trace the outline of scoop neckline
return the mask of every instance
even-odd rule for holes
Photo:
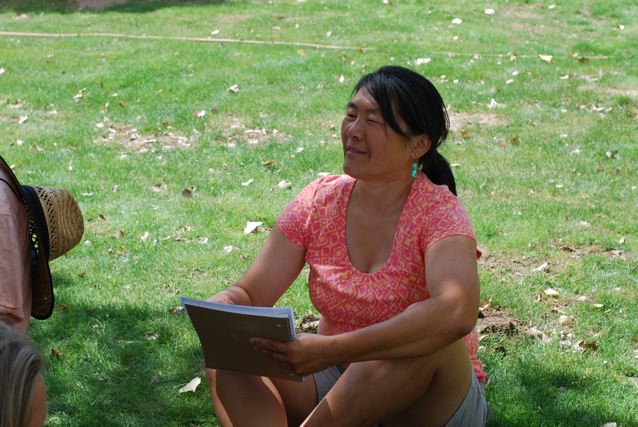
[[[349,254],[346,236],[346,229],[347,211],[352,193],[358,180],[355,178],[350,177],[351,181],[348,189],[345,193],[343,199],[342,214],[342,223],[341,230],[339,230],[341,243],[344,249],[345,256],[347,267],[358,274],[368,276],[376,275],[384,273],[390,268],[391,261],[397,249],[399,237],[399,231],[404,220],[406,209],[412,198],[415,190],[417,180],[422,178],[420,173],[413,181],[406,199],[403,205],[394,231],[394,235],[390,252],[387,258],[380,269],[372,272],[366,272],[362,271],[353,264]]]

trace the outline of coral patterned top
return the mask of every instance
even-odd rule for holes
[[[425,252],[436,242],[446,237],[460,235],[476,238],[469,218],[460,201],[444,186],[433,184],[423,173],[419,173],[413,184],[400,215],[390,255],[384,266],[378,271],[370,273],[361,272],[352,265],[347,252],[345,230],[348,202],[356,180],[346,175],[322,177],[309,184],[288,204],[276,221],[278,228],[290,241],[306,250],[305,258],[310,267],[308,283],[311,301],[321,315],[319,334],[333,335],[359,329],[391,318],[402,312],[412,304],[429,298],[425,272]],[[464,338],[477,378],[484,382],[485,376],[482,364],[477,357],[478,337],[475,331]]]

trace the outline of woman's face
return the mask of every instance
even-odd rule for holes
[[[42,375],[38,375],[31,393],[31,414],[28,426],[31,427],[42,427],[46,421],[48,410],[46,391],[43,377]]]
[[[415,160],[410,150],[405,137],[397,133],[386,124],[377,103],[366,89],[360,89],[348,103],[346,115],[342,121],[341,136],[344,154],[344,160],[343,169],[345,173],[357,179],[372,180],[393,180],[410,178],[412,164]],[[405,126],[399,118],[399,126]]]

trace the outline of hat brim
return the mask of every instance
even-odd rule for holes
[[[46,219],[38,196],[34,188],[29,186],[21,186],[22,191],[28,212],[32,219],[37,241],[33,245],[34,250],[32,255],[31,264],[32,302],[31,314],[34,318],[43,320],[51,316],[54,304],[54,298],[51,275],[48,261],[49,257],[49,250],[48,231]]]
[[[29,216],[29,220],[33,223],[38,240],[41,247],[36,250],[32,247],[33,251],[30,263],[30,277],[32,292],[32,305],[31,314],[34,318],[42,320],[51,316],[54,305],[54,298],[51,275],[48,262],[48,231],[43,211],[37,195],[32,187],[22,186],[6,161],[0,155],[0,167],[8,175],[12,189],[20,201],[25,207]]]

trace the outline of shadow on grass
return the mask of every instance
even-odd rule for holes
[[[496,390],[499,386],[498,381],[487,392],[494,415],[488,426],[495,426],[599,426],[613,421],[619,425],[635,425],[636,419],[629,411],[620,409],[624,406],[620,404],[613,407],[607,406],[600,397],[604,396],[608,399],[613,390],[607,389],[600,377],[596,378],[592,375],[583,374],[582,370],[571,366],[550,366],[550,361],[528,359],[524,364],[522,361],[518,369],[520,373],[516,378],[519,388],[510,391]],[[622,401],[622,396],[618,396],[617,402]]]
[[[203,361],[199,345],[188,339],[194,332],[185,314],[174,315],[168,310],[177,303],[163,307],[137,300],[123,301],[121,297],[108,302],[84,297],[66,305],[58,304],[52,317],[45,321],[32,323],[31,334],[47,358],[46,382],[49,396],[49,425],[212,425],[213,417],[203,372]],[[202,377],[202,383],[195,393],[178,393],[179,388],[196,376]],[[78,285],[61,276],[54,276],[57,289]]]
[[[150,12],[167,7],[195,7],[203,5],[216,4],[220,4],[225,2],[225,0],[167,0],[163,1],[155,0],[7,0],[0,3],[0,13],[4,13],[12,11],[17,14],[38,13],[75,13],[79,11],[85,13],[101,13],[107,11],[112,11],[132,13],[145,13]]]

